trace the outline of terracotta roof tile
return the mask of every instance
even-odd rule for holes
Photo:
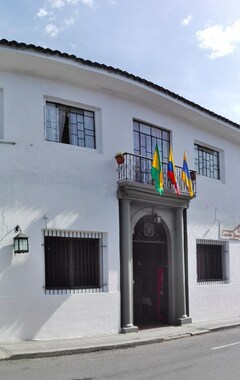
[[[32,44],[20,43],[16,41],[9,41],[3,38],[0,42],[0,46],[6,46],[18,49],[28,50],[32,50],[47,55],[57,56],[61,58],[65,58],[80,63],[80,64],[104,70],[111,73],[117,74],[124,77],[131,79],[146,86],[162,93],[179,101],[204,113],[225,123],[227,123],[239,129],[240,129],[240,125],[203,107],[191,101],[152,82],[135,75],[129,73],[118,68],[116,68],[88,60],[85,60],[74,55],[73,54],[63,53],[58,50],[53,50],[49,48],[45,48]]]

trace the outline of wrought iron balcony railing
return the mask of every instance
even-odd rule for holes
[[[118,165],[117,173],[118,179],[118,183],[126,181],[131,181],[150,185],[154,185],[151,175],[152,159],[147,158],[132,154],[128,153],[124,153],[124,162],[119,164]],[[182,167],[175,166],[175,170],[176,178],[179,188],[181,194],[188,195],[188,190],[185,184],[181,179],[182,175]],[[168,164],[162,161],[162,165],[164,184],[164,188],[169,190],[175,192],[175,189],[171,182],[167,176],[167,170]],[[191,170],[190,173],[191,178],[193,187],[193,192],[195,197],[196,191],[196,172]]]

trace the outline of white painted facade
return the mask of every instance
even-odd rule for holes
[[[234,229],[240,222],[240,207],[237,201],[239,190],[240,129],[228,122],[134,79],[93,65],[82,64],[73,59],[57,55],[44,53],[35,49],[0,44],[0,170],[1,174],[0,203],[0,341],[75,337],[119,333],[121,325],[119,225],[119,205],[117,189],[115,153],[119,151],[133,153],[133,118],[170,131],[176,165],[182,166],[183,153],[186,149],[189,168],[194,169],[194,142],[216,149],[220,152],[221,179],[217,180],[197,175],[197,196],[190,201],[187,213],[188,233],[189,316],[195,321],[220,318],[237,317],[240,313],[240,305],[237,301],[240,295],[240,241],[229,240],[227,244],[228,252],[226,256],[227,261],[228,281],[222,284],[198,284],[196,269],[196,239],[221,240],[221,230]],[[104,243],[103,256],[104,287],[102,293],[46,294],[45,287],[44,248],[44,229],[67,231],[98,232],[103,234]],[[96,150],[44,140],[44,107],[47,100],[95,111]],[[22,230],[29,238],[30,251],[25,254],[13,254],[12,245],[15,225],[20,225]]]

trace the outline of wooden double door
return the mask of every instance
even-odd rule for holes
[[[166,236],[162,233],[154,237],[153,235],[144,240],[133,240],[133,278],[134,282],[133,287],[134,305],[134,324],[140,328],[147,328],[156,327],[168,323],[168,260]],[[134,237],[141,237],[141,234],[136,234],[135,232]],[[158,226],[158,232],[162,227]]]

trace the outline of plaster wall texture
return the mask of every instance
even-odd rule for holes
[[[0,206],[1,210],[0,299],[1,314],[0,329],[0,340],[33,339],[45,339],[59,337],[84,336],[119,332],[120,323],[119,260],[118,201],[116,195],[116,167],[113,152],[109,151],[109,145],[116,153],[116,139],[110,143],[105,142],[106,149],[103,154],[102,121],[99,109],[104,109],[100,95],[71,86],[65,85],[26,75],[9,73],[5,75],[1,72],[0,78],[1,86],[4,90],[4,137],[0,153],[1,169],[4,180],[1,189]],[[46,295],[44,288],[44,245],[43,232],[45,228],[53,229],[102,232],[106,238],[107,246],[104,259],[104,267],[107,283],[106,291],[100,294]],[[82,105],[86,103],[96,109],[97,150],[76,147],[44,140],[44,101],[49,93],[53,99]],[[30,253],[23,255],[12,255],[12,240],[15,235],[14,228],[19,223],[23,232],[29,237]],[[16,144],[6,144],[7,140]]]
[[[196,239],[218,239],[221,228],[233,228],[239,224],[238,186],[235,180],[240,176],[232,175],[234,162],[238,166],[240,159],[239,146],[240,140],[239,131],[233,130],[227,139],[226,126],[187,109],[179,114],[179,103],[168,100],[172,107],[166,107],[166,99],[143,86],[107,74],[76,67],[68,62],[49,62],[49,74],[47,70],[47,63],[36,56],[32,66],[28,56],[21,55],[18,71],[9,71],[0,62],[0,111],[4,110],[0,121],[0,170],[1,174],[0,213],[0,340],[35,339],[46,339],[60,337],[85,336],[119,332],[120,316],[119,215],[117,193],[115,153],[119,151],[133,153],[133,118],[171,131],[175,164],[181,166],[184,149],[187,153],[189,169],[194,169],[194,142],[220,150],[221,164],[221,181],[201,176],[197,176],[197,197],[191,201],[188,213],[189,274],[190,315],[195,321],[199,320],[240,315],[240,306],[235,304],[240,291],[240,255],[239,242],[229,242],[229,284],[198,286],[196,278]],[[107,278],[106,292],[100,294],[46,295],[44,291],[44,259],[43,232],[44,228],[67,230],[104,232],[107,244],[104,268]],[[44,136],[44,107],[46,99],[93,110],[96,118],[96,150],[45,141]],[[14,235],[14,228],[19,223],[23,232],[29,236],[30,252],[25,255],[12,255],[12,239]],[[173,217],[165,210],[165,220]],[[175,231],[170,231],[172,237]]]
[[[206,133],[200,133],[198,139],[204,145],[208,144],[218,150],[220,150],[221,170],[221,180],[216,180],[198,175],[197,178],[197,197],[191,203],[188,213],[188,241],[189,269],[188,267],[190,294],[190,313],[193,321],[210,319],[234,317],[239,315],[240,311],[240,307],[236,301],[239,296],[240,274],[240,242],[236,241],[223,239],[221,231],[225,229],[234,230],[239,224],[238,182],[239,162],[239,145],[225,139]],[[204,239],[225,241],[226,257],[226,261],[227,283],[202,285],[197,283],[196,259],[196,239]]]

